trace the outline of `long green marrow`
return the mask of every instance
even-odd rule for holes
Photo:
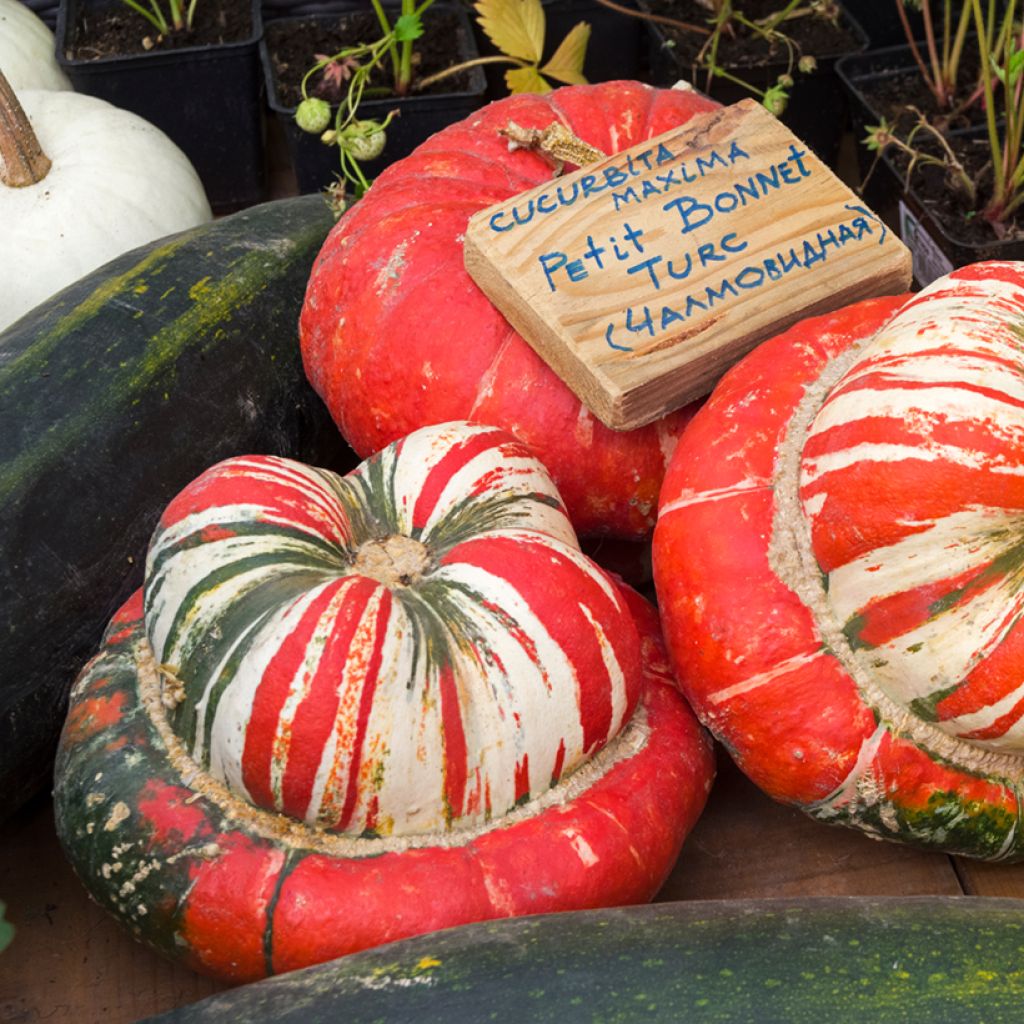
[[[176,492],[210,464],[235,453],[277,453],[345,470],[355,463],[301,370],[296,324],[310,266],[333,221],[320,196],[269,203],[133,251],[74,284],[0,334],[0,758],[0,820],[47,781],[71,681],[98,644],[107,620],[139,583],[146,542],[161,509]]]
[[[226,992],[151,1019],[150,1024],[366,1024],[380,1022],[611,1024],[618,1022],[777,1022],[781,1024],[932,1024],[1020,1022],[1024,998],[1024,906],[1019,901],[968,897],[848,898],[690,902],[560,914],[478,924],[414,938]]]

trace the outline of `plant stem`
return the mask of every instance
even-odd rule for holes
[[[623,6],[611,0],[596,0],[599,4],[613,11],[643,20],[667,25],[683,31],[704,35],[711,35],[710,30],[703,26],[681,21],[673,18],[640,11]]]
[[[985,45],[987,41],[984,22],[981,9],[980,0],[969,0],[975,20],[981,51],[981,73],[984,92],[986,120],[994,175],[993,199],[989,206],[990,210],[996,206],[1005,189],[1005,166],[1001,154],[994,104],[994,92],[992,82],[992,71],[988,58],[988,52]]]
[[[168,33],[169,28],[163,13],[155,2],[155,0],[150,0],[150,6],[153,11],[148,11],[144,8],[135,0],[122,0],[122,2],[148,21],[156,30],[159,34],[164,35]]]
[[[511,64],[520,67],[529,67],[527,63],[519,59],[502,55],[495,55],[475,58],[449,67],[424,78],[418,79],[415,84],[414,91],[421,91],[453,75],[476,66],[497,63]]]
[[[42,150],[25,112],[4,75],[0,71],[0,183],[14,188],[31,186],[43,180],[50,170],[51,161]]]
[[[371,0],[372,5],[376,14],[382,30],[385,37],[390,36],[392,32],[391,26],[380,0]],[[397,84],[400,74],[399,56],[396,48],[393,43],[389,47],[392,64],[393,74],[393,79]]]
[[[913,57],[925,84],[931,93],[937,98],[938,94],[936,85],[930,75],[918,48],[912,28],[907,17],[903,0],[895,0],[901,23]]]
[[[786,7],[758,23],[760,28],[766,33],[771,33],[783,22],[798,5],[803,0],[790,0]]]

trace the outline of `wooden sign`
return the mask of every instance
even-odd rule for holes
[[[722,373],[753,346],[805,316],[828,311],[860,298],[906,290],[911,281],[911,255],[901,241],[793,134],[753,100],[696,117],[679,128],[475,214],[465,234],[465,263],[470,274],[503,314],[604,424],[616,429],[634,429],[709,391]]]

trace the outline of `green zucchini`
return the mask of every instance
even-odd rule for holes
[[[139,583],[146,543],[161,510],[175,493],[210,464],[236,453],[277,453],[344,470],[356,463],[303,375],[296,326],[309,269],[333,221],[320,196],[272,202],[137,249],[70,286],[0,334],[0,654],[0,820],[47,781],[71,683],[100,640],[106,621]]]
[[[847,898],[692,902],[538,916],[471,925],[410,939],[235,989],[151,1019],[148,1024],[368,1024],[372,1022],[488,1022],[574,1024],[578,1022],[778,1022],[784,1024],[1020,1022],[1024,997],[1024,908],[1018,900],[967,897]]]

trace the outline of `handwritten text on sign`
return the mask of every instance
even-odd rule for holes
[[[640,425],[706,392],[726,367],[757,343],[804,316],[834,308],[861,297],[906,289],[910,281],[909,253],[894,235],[801,142],[756,103],[743,101],[477,214],[466,235],[466,264],[476,281],[511,322],[605,423],[620,430]]]

